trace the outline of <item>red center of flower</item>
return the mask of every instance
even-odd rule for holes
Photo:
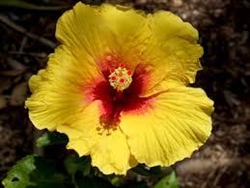
[[[144,98],[140,97],[145,81],[145,69],[139,65],[133,72],[127,68],[125,63],[116,58],[109,58],[109,62],[105,61],[100,65],[104,76],[107,80],[97,84],[94,88],[93,92],[93,96],[94,100],[100,100],[102,103],[102,113],[100,117],[100,125],[102,126],[97,128],[98,133],[102,135],[105,131],[105,134],[111,134],[111,130],[116,130],[119,125],[120,121],[122,121],[121,116],[121,112],[128,112],[130,111],[137,112],[141,110],[145,111],[145,108],[147,108],[150,97],[146,97]]]

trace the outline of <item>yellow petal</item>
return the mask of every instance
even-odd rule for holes
[[[131,155],[127,144],[125,135],[123,134],[119,128],[116,130],[110,130],[110,135],[107,135],[107,131],[98,130],[100,126],[101,105],[100,101],[95,101],[88,105],[84,110],[70,126],[66,125],[59,126],[57,130],[64,133],[68,135],[69,141],[68,148],[73,149],[77,151],[79,155],[86,155],[90,154],[92,161],[92,165],[97,167],[105,174],[113,174],[111,173],[120,174],[126,174],[127,170],[136,165],[137,163]]]
[[[161,41],[168,41],[169,39],[176,38],[178,37],[186,40],[192,43],[196,43],[198,38],[198,34],[197,30],[193,28],[191,24],[186,22],[183,22],[180,17],[170,12],[166,11],[159,11],[152,15],[151,21],[152,27],[154,33],[154,37],[156,37]]]
[[[101,8],[103,15],[102,15],[109,26],[111,32],[114,33],[115,39],[115,46],[112,48],[115,48],[115,52],[119,54],[124,61],[128,64],[132,64],[132,68],[142,61],[143,57],[141,57],[142,52],[144,51],[149,40],[151,34],[150,30],[148,26],[148,22],[146,14],[138,10],[133,9],[128,7],[114,6],[107,4],[102,4]]]
[[[139,163],[144,163],[150,166],[160,165],[163,166],[168,166],[191,155],[193,151],[199,148],[207,139],[211,133],[211,114],[213,109],[211,100],[207,98],[203,91],[204,90],[184,87],[181,87],[172,89],[155,97],[152,102],[152,107],[145,112],[140,114],[136,111],[126,112],[122,112],[122,120],[120,126],[122,130],[127,137],[128,142],[131,152]]]
[[[70,117],[81,112],[89,102],[91,96],[87,94],[88,90],[94,85],[93,83],[103,79],[101,74],[98,72],[97,68],[86,62],[76,60],[65,46],[60,46],[55,51],[55,53],[50,55],[47,69],[45,70],[39,71],[38,75],[33,75],[28,83],[33,94],[27,100],[25,104],[29,109],[29,116],[34,125],[39,129],[43,129],[46,128],[50,130],[55,130],[56,126],[67,122]]]
[[[147,49],[144,54],[147,59],[147,63],[152,65],[152,74],[148,82],[147,90],[145,95],[149,95],[156,92],[167,88],[158,88],[162,82],[166,82],[165,86],[168,88],[175,86],[187,85],[195,81],[196,72],[201,69],[201,66],[199,60],[203,53],[203,50],[201,46],[197,44],[198,36],[198,32],[188,23],[184,22],[177,16],[170,12],[164,11],[160,11],[148,17],[150,26],[152,31],[152,36]]]
[[[102,17],[96,10],[95,8],[83,4],[80,2],[75,5],[73,9],[66,12],[61,16],[57,23],[56,30],[56,38],[63,44],[70,47],[72,52],[76,57],[80,59],[85,57],[92,58],[98,57],[108,47],[107,42],[110,40],[102,40],[108,38],[112,39],[109,33],[107,33],[108,28]]]
[[[134,167],[137,163],[133,158],[130,153],[127,143],[125,135],[122,133],[120,129],[117,130],[112,132],[110,136],[103,135],[103,136],[97,135],[100,137],[96,137],[96,140],[92,139],[90,140],[92,144],[91,151],[92,165],[97,167],[105,174],[112,174],[112,173],[125,175],[130,168]]]
[[[113,6],[108,4],[104,4],[99,7],[85,5],[80,2],[74,6],[73,10],[68,11],[62,15],[57,24],[56,35],[57,39],[63,44],[70,47],[75,56],[79,58],[89,56],[93,58],[96,63],[102,58],[102,56],[108,53],[118,54],[125,62],[135,64],[133,60],[138,59],[138,54],[142,51],[144,44],[150,33],[147,27],[146,16],[132,9]]]

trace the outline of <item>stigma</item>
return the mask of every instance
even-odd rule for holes
[[[110,69],[109,82],[112,87],[118,91],[122,91],[128,88],[130,85],[132,81],[132,71],[126,68],[125,65],[126,64],[118,64],[120,65],[116,68],[112,68]]]

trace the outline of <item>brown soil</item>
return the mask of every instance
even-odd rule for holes
[[[201,150],[194,153],[192,158],[175,164],[181,186],[187,188],[245,188],[250,187],[250,135],[250,44],[249,38],[250,16],[250,2],[246,0],[151,0],[112,0],[107,2],[129,5],[150,12],[162,9],[172,11],[191,23],[199,30],[201,43],[205,52],[202,61],[204,69],[198,73],[197,80],[195,86],[202,87],[215,102],[215,111],[213,115],[213,134]],[[24,107],[24,101],[30,94],[27,87],[27,82],[31,75],[46,66],[47,55],[52,52],[56,42],[54,35],[56,21],[67,7],[72,7],[76,1],[70,0],[61,1],[57,0],[29,0],[40,5],[63,6],[58,8],[35,10],[29,10],[21,8],[7,7],[0,7],[0,39],[0,141],[0,180],[14,163],[25,155],[33,153],[33,143],[37,133],[28,119],[27,111]],[[85,3],[98,4],[104,1],[96,0],[86,0]]]

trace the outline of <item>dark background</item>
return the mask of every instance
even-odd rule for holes
[[[181,187],[194,188],[250,188],[250,182],[250,64],[250,43],[249,39],[250,15],[250,2],[246,0],[133,0],[121,0],[111,1],[104,2],[127,5],[150,12],[162,9],[172,11],[196,27],[200,34],[200,42],[204,49],[204,55],[202,59],[203,70],[198,73],[195,86],[202,87],[215,102],[215,111],[213,115],[213,134],[200,151],[194,153],[192,159],[187,159],[178,163],[174,167],[177,171]],[[24,101],[30,94],[26,84],[30,76],[46,66],[47,55],[53,52],[57,42],[54,36],[56,21],[65,10],[70,8],[77,2],[73,0],[26,0],[38,6],[29,7],[17,6],[2,6],[0,1],[0,181],[15,162],[26,155],[37,152],[34,146],[34,141],[41,132],[34,129],[28,118],[27,111],[24,107]],[[100,4],[105,1],[95,0],[86,0],[85,3],[94,4]]]

